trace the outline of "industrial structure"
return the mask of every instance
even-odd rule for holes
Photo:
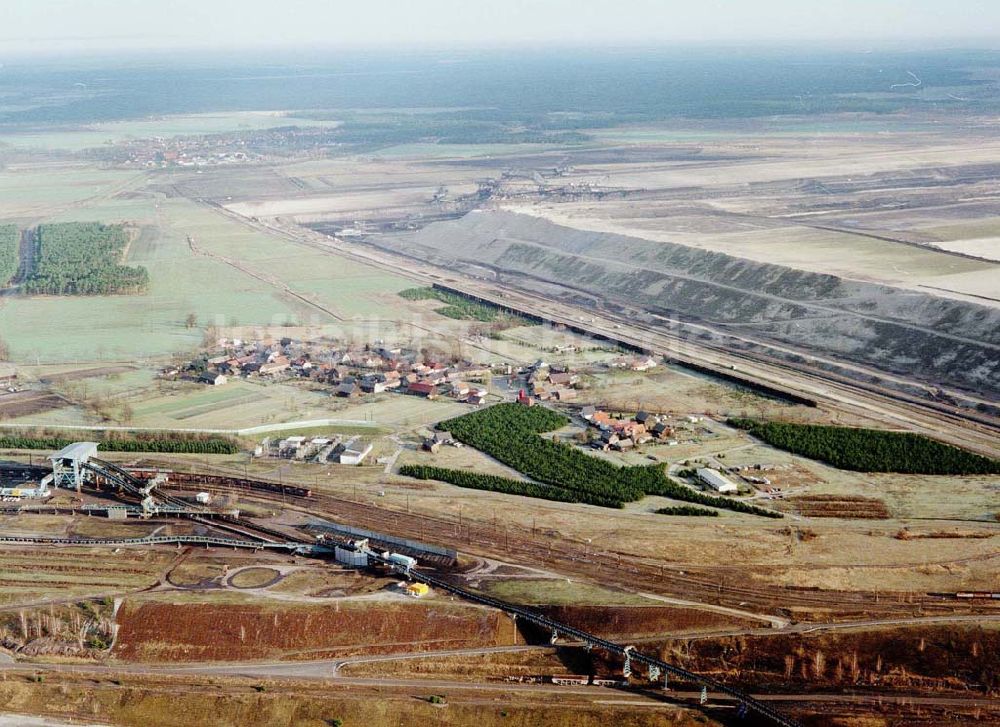
[[[568,637],[623,658],[623,676],[635,678],[637,668],[642,668],[647,681],[668,688],[670,676],[701,686],[704,704],[708,688],[738,702],[740,715],[751,710],[766,722],[784,727],[799,727],[798,723],[740,690],[709,677],[689,671],[638,651],[636,647],[616,643],[550,618],[533,610],[467,589],[418,568],[418,558],[392,550],[376,551],[364,537],[339,543],[332,548],[322,539],[300,538],[245,521],[231,519],[245,530],[223,525],[241,536],[237,538],[208,535],[154,535],[138,538],[76,538],[37,536],[0,536],[0,543],[21,543],[99,546],[201,545],[218,547],[275,550],[318,557],[333,557],[336,561],[360,567],[376,565],[403,576],[411,583],[403,588],[412,597],[426,596],[432,588],[507,613],[512,619],[529,623],[549,633],[552,643],[560,637]],[[103,508],[146,516],[182,512],[206,514],[204,510],[190,508],[189,504],[155,490],[166,481],[165,473],[134,473],[97,457],[97,443],[80,441],[49,457],[54,469],[50,477],[62,487],[78,490],[84,486],[109,487],[140,500],[141,505],[117,504]],[[309,527],[340,536],[359,530],[318,520]],[[431,547],[373,532],[383,542],[394,540],[421,553]],[[454,557],[454,551],[431,555]]]
[[[47,458],[52,462],[53,485],[57,488],[75,489],[79,493],[84,481],[85,468],[92,457],[96,457],[99,444],[94,442],[77,442],[69,445]]]

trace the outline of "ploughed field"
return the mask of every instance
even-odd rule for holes
[[[314,659],[362,654],[500,646],[513,644],[518,637],[512,621],[500,612],[453,602],[414,601],[397,594],[393,600],[337,600],[320,606],[281,601],[270,603],[178,603],[144,600],[127,600],[118,613],[119,633],[113,654],[119,659],[135,661],[197,662],[266,659]]]

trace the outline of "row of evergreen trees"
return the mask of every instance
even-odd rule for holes
[[[622,508],[624,502],[590,493],[575,492],[567,489],[507,478],[499,476],[424,465],[405,465],[400,468],[400,474],[424,480],[436,480],[465,488],[497,492],[562,502],[583,503],[608,507]]]
[[[676,516],[694,516],[717,517],[718,511],[694,506],[680,505],[661,508],[654,511],[658,514]]]
[[[235,441],[223,437],[213,436],[190,436],[138,435],[126,437],[113,436],[97,439],[100,449],[106,451],[156,453],[202,454],[237,454],[241,449]],[[77,440],[45,435],[0,435],[0,449],[49,450],[59,450]]]

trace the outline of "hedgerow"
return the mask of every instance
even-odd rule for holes
[[[505,493],[561,502],[583,503],[609,507],[621,508],[625,504],[612,498],[606,498],[590,493],[579,493],[563,488],[516,480],[499,476],[423,465],[405,465],[400,468],[400,474],[424,480],[437,480],[465,488]]]
[[[680,516],[696,516],[717,517],[719,513],[715,510],[690,506],[674,506],[670,507],[666,507],[655,510],[656,514]]]
[[[981,456],[928,438],[918,434],[859,428],[758,421],[753,419],[734,418],[729,420],[729,424],[742,429],[771,445],[799,455],[822,461],[840,469],[865,472],[886,472],[908,474],[956,475],[1000,474],[1000,461]]]

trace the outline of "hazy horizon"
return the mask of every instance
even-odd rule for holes
[[[0,40],[0,57],[161,52],[173,50],[240,51],[265,48],[289,52],[352,50],[504,48],[514,46],[594,47],[685,45],[743,45],[817,43],[855,47],[917,44],[988,48],[1000,46],[1000,4],[978,0],[959,0],[946,5],[928,0],[847,0],[831,5],[812,6],[790,0],[762,0],[752,3],[710,0],[697,4],[651,0],[621,0],[614,4],[590,0],[512,0],[502,6],[476,6],[451,0],[430,0],[405,6],[391,0],[372,0],[362,6],[331,0],[295,0],[280,4],[258,0],[175,0],[168,5],[131,3],[120,0],[94,0],[88,4],[39,3],[32,0],[7,0]]]

